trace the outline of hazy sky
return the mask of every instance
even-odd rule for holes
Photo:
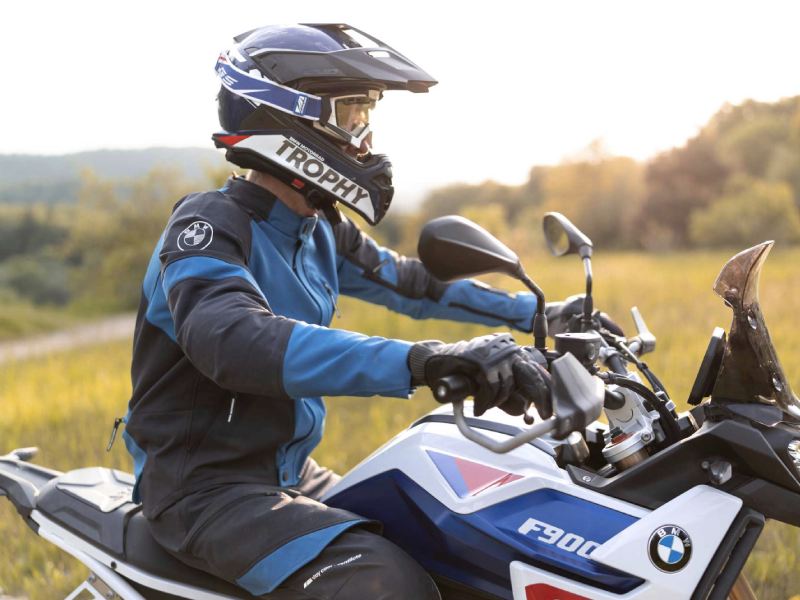
[[[218,84],[213,67],[218,52],[229,45],[232,36],[265,23],[345,22],[375,35],[408,56],[441,82],[427,95],[396,92],[387,94],[375,116],[375,147],[393,158],[397,191],[411,195],[428,186],[458,180],[475,182],[490,178],[511,183],[523,182],[531,165],[553,163],[580,151],[593,139],[602,138],[610,151],[642,159],[687,140],[725,101],[736,103],[746,99],[772,100],[800,93],[800,2],[633,1],[492,1],[476,2],[340,0],[289,2],[139,0],[134,2],[45,1],[3,2],[0,44],[7,62],[2,84],[0,153],[61,153],[100,148],[139,148],[151,146],[210,146],[209,135],[218,128],[214,98]]]

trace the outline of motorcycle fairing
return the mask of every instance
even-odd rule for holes
[[[473,513],[459,514],[445,506],[402,471],[394,469],[362,481],[329,498],[326,503],[380,520],[384,526],[384,535],[407,551],[427,569],[434,574],[496,596],[511,600],[508,564],[517,559],[614,594],[624,594],[641,586],[643,580],[539,541],[518,531],[528,518],[532,517],[574,534],[602,544],[635,522],[638,518],[550,489],[542,489],[503,501]]]
[[[786,414],[800,419],[800,400],[795,396],[785,375],[771,340],[759,302],[758,289],[761,270],[774,241],[767,241],[743,251],[731,258],[722,269],[715,282],[713,289],[733,311],[733,318],[720,369],[712,394],[712,401],[759,402],[778,405]]]

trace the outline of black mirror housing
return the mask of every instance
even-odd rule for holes
[[[425,266],[434,276],[443,281],[448,281],[475,276],[491,272],[500,272],[519,279],[523,273],[519,257],[515,253],[482,227],[467,219],[456,215],[450,215],[431,220],[423,227],[418,244],[418,255]]]

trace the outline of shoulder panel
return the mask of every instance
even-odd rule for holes
[[[251,241],[250,214],[232,199],[219,191],[212,191],[188,195],[178,204],[168,222],[160,255],[162,266],[189,256],[207,256],[217,258],[236,264],[247,265],[249,258]]]

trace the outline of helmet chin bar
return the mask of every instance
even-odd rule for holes
[[[297,131],[267,130],[262,129],[258,131],[233,133],[222,132],[213,135],[215,146],[226,149],[226,160],[240,167],[270,174],[303,195],[312,207],[321,210],[332,225],[342,221],[336,206],[336,202],[342,202],[363,217],[368,223],[375,225],[382,219],[389,207],[393,196],[393,188],[391,184],[391,164],[385,155],[373,155],[354,170],[352,164],[354,160],[341,154],[331,143],[320,143],[320,134],[302,135]]]
[[[314,188],[308,186],[298,187],[296,184],[298,180],[287,175],[286,171],[273,166],[263,158],[252,152],[245,151],[228,148],[226,152],[226,160],[242,168],[270,174],[302,195],[310,207],[322,211],[326,218],[334,226],[342,222],[342,215],[336,207],[336,200]],[[219,143],[215,137],[215,142]]]

